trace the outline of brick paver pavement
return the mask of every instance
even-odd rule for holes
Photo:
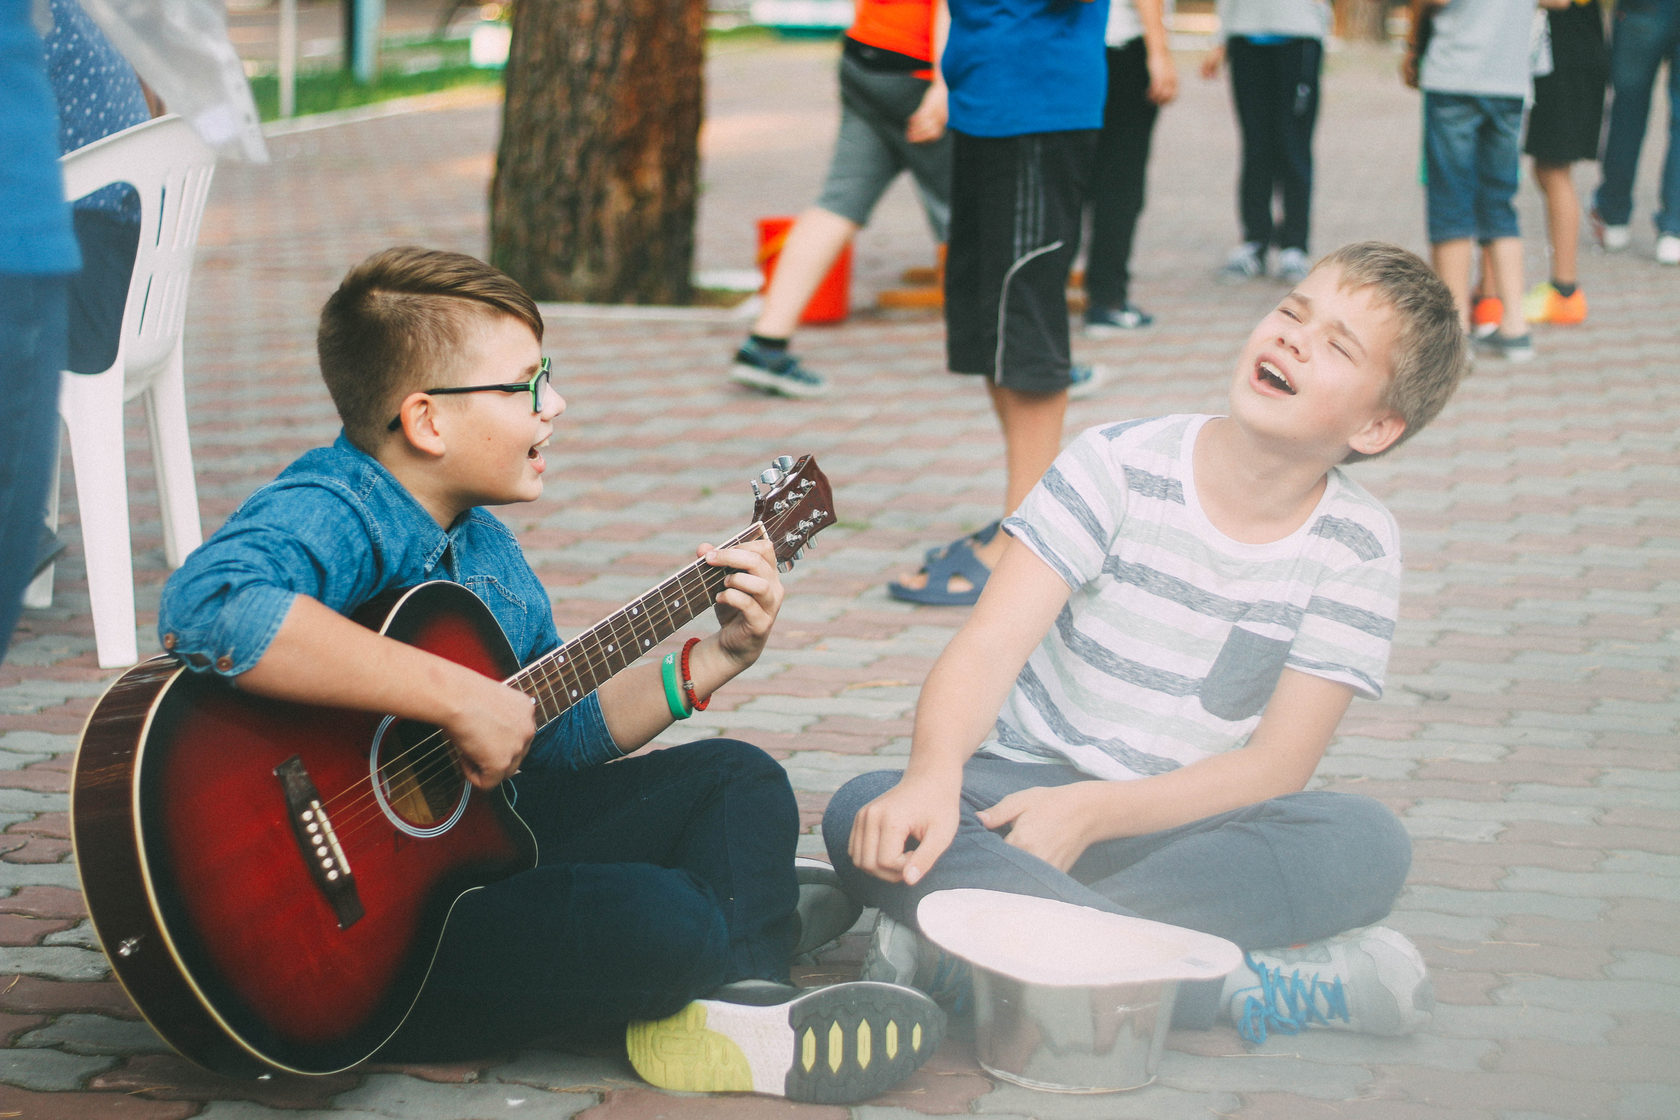
[[[234,1082],[206,1075],[166,1050],[110,978],[84,914],[67,837],[67,777],[80,723],[111,675],[95,669],[73,496],[66,478],[68,552],[54,608],[28,613],[0,677],[0,1030],[0,1114],[27,1117],[656,1117],[859,1117],[973,1113],[1001,1117],[1669,1118],[1680,1114],[1680,821],[1675,739],[1680,728],[1679,274],[1654,265],[1642,212],[1633,254],[1583,257],[1592,318],[1583,328],[1540,329],[1532,365],[1482,364],[1444,416],[1397,455],[1356,470],[1394,509],[1406,532],[1408,585],[1386,699],[1356,705],[1318,774],[1322,786],[1373,793],[1400,813],[1416,842],[1416,867],[1391,922],[1416,940],[1432,967],[1439,1005],[1431,1027],[1404,1041],[1317,1032],[1248,1049],[1230,1028],[1172,1035],[1154,1086],[1100,1098],[1047,1095],[994,1082],[956,1042],[896,1092],[853,1110],[667,1095],[642,1087],[620,1055],[574,1056],[538,1048],[484,1064],[370,1067],[330,1078]],[[553,308],[550,343],[570,406],[552,452],[548,497],[504,514],[525,539],[568,633],[593,621],[675,569],[697,539],[717,539],[746,523],[749,479],[775,454],[814,452],[835,484],[840,521],[789,578],[791,593],[772,649],[681,734],[736,733],[772,750],[792,772],[809,830],[829,793],[850,775],[903,757],[918,683],[964,612],[893,603],[882,586],[927,547],[989,518],[1002,488],[995,424],[976,385],[943,376],[937,318],[869,313],[873,292],[933,255],[913,199],[901,185],[860,240],[852,320],[801,334],[799,348],[834,384],[826,401],[790,403],[738,391],[723,376],[739,316]],[[482,252],[496,105],[471,94],[396,112],[276,130],[269,166],[224,165],[214,186],[195,283],[188,360],[194,444],[207,529],[300,451],[333,435],[332,409],[312,370],[313,317],[345,267],[370,249],[410,241]],[[1184,55],[1184,97],[1163,116],[1137,260],[1136,298],[1161,320],[1147,333],[1077,349],[1120,372],[1105,394],[1072,405],[1069,427],[1172,410],[1218,408],[1234,348],[1279,288],[1213,286],[1210,272],[1233,237],[1233,130],[1223,88],[1196,80]],[[714,51],[700,248],[705,269],[751,268],[753,218],[804,206],[819,177],[833,117],[832,44],[794,43]],[[1316,245],[1378,235],[1422,248],[1415,96],[1398,87],[1389,53],[1362,47],[1330,56],[1320,137]],[[142,649],[148,649],[164,567],[156,506],[137,411],[129,431]],[[809,975],[844,976],[862,950],[854,932]],[[1524,185],[1531,280],[1542,276],[1537,199]]]

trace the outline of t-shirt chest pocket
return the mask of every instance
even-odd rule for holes
[[[1200,690],[1200,698],[1203,708],[1218,718],[1234,721],[1250,718],[1262,710],[1273,692],[1287,660],[1290,642],[1237,626],[1231,629]]]

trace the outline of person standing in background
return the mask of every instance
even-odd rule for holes
[[[1624,251],[1631,241],[1632,190],[1650,113],[1650,104],[1657,75],[1666,59],[1668,66],[1669,116],[1667,145],[1659,184],[1659,208],[1655,214],[1658,236],[1654,254],[1659,264],[1680,265],[1680,0],[1619,0],[1615,6],[1610,53],[1611,106],[1602,162],[1602,179],[1595,196],[1593,218],[1600,243],[1609,251]]]
[[[66,358],[68,286],[81,264],[57,159],[57,118],[47,77],[42,36],[48,9],[29,0],[0,0],[0,151],[6,154],[0,161],[0,397],[7,405],[0,413],[0,661],[4,660],[21,608],[21,595],[36,566],[41,519],[56,438],[58,384]]]
[[[1319,102],[1324,37],[1328,33],[1330,12],[1327,0],[1217,0],[1221,40],[1202,61],[1202,76],[1212,80],[1228,62],[1233,100],[1241,134],[1241,163],[1238,205],[1243,242],[1231,252],[1218,277],[1225,282],[1239,282],[1263,276],[1269,271],[1268,252],[1275,246],[1279,251],[1274,275],[1289,285],[1304,279],[1312,266],[1308,256],[1313,178],[1313,139]],[[1274,217],[1274,194],[1281,198],[1281,217]]]
[[[1108,82],[1102,129],[1098,139],[1091,205],[1091,235],[1083,280],[1088,299],[1085,315],[1085,336],[1099,338],[1149,326],[1154,318],[1130,301],[1130,262],[1137,223],[1145,202],[1147,165],[1153,131],[1160,109],[1177,97],[1177,74],[1167,43],[1163,0],[1112,0],[1106,31]]]
[[[842,115],[827,178],[818,201],[801,214],[787,233],[757,321],[735,355],[731,380],[771,393],[793,397],[817,396],[826,391],[826,383],[789,352],[789,342],[811,298],[844,248],[868,221],[874,207],[901,171],[908,170],[915,180],[934,237],[941,246],[946,241],[950,209],[950,141],[945,132],[948,93],[937,66],[949,19],[943,0],[858,0],[855,22],[845,37],[839,75]]]
[[[1072,365],[1067,286],[1078,245],[1104,103],[1106,0],[950,0],[951,27],[941,66],[948,86],[953,143],[951,228],[944,285],[948,370],[983,377],[1003,435],[1006,477],[1002,515],[1010,514],[1058,455],[1070,388],[1080,381]],[[931,552],[921,570],[888,585],[892,597],[920,604],[966,606],[976,602],[1005,541],[984,529]],[[1095,370],[1082,366],[1084,384],[1094,386]]]

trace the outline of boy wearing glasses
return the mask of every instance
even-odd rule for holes
[[[588,1040],[629,1025],[632,1062],[655,1085],[691,1091],[741,1090],[836,1102],[871,1098],[912,1072],[939,1042],[940,1012],[923,995],[898,985],[854,983],[800,991],[787,985],[789,957],[845,930],[802,927],[794,865],[797,813],[786,773],[757,747],[714,739],[626,758],[759,658],[784,597],[769,543],[697,551],[706,563],[731,570],[714,608],[721,627],[690,650],[680,693],[668,690],[660,660],[629,667],[539,732],[528,695],[430,652],[384,637],[344,616],[382,593],[433,579],[460,582],[484,600],[523,665],[560,645],[547,596],[509,530],[483,507],[541,497],[547,446],[566,402],[550,387],[541,316],[528,295],[505,274],[462,254],[397,247],[354,266],[323,310],[317,339],[321,370],[344,426],[333,446],[311,450],[255,494],[166,583],[158,617],[163,646],[192,670],[216,673],[251,693],[312,704],[378,712],[439,726],[458,747],[465,779],[485,791],[508,779],[540,853],[537,867],[462,895],[451,914],[431,972],[411,1015],[379,1056],[402,1059],[461,1059],[553,1037]],[[869,1061],[800,1062],[801,1034],[892,1018],[923,1041]]]

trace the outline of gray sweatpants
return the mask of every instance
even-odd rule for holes
[[[1227,938],[1244,949],[1278,948],[1321,939],[1380,920],[1389,912],[1410,867],[1411,843],[1399,820],[1381,803],[1363,796],[1320,791],[1290,794],[1162,832],[1107,841],[1089,847],[1068,874],[1006,842],[1004,833],[988,831],[974,814],[1018,790],[1092,780],[1070,766],[1031,764],[976,755],[965,767],[958,834],[932,870],[915,887],[886,883],[854,868],[846,852],[853,821],[860,808],[898,783],[900,771],[875,771],[850,780],[832,798],[823,821],[824,838],[843,885],[858,900],[913,924],[916,906],[924,895],[948,888],[979,888],[1042,897],[1172,924]],[[1181,986],[1173,1025],[1204,1029],[1217,1020],[1219,980]]]

